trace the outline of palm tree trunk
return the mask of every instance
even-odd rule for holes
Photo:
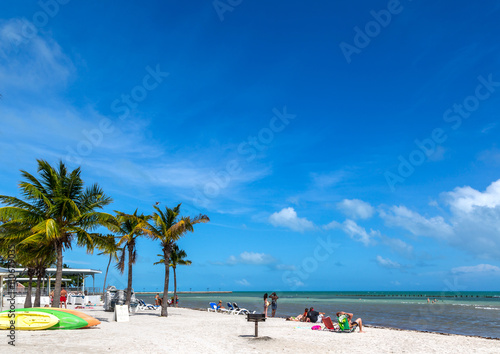
[[[128,250],[128,276],[128,285],[126,295],[126,305],[130,306],[131,297],[132,283],[132,265],[133,249],[129,245]]]
[[[103,296],[105,296],[106,292],[106,285],[107,275],[109,270],[110,264],[112,260],[112,254],[110,254],[110,256],[106,271],[104,280],[103,289]]]
[[[41,288],[42,273],[40,272],[38,272],[37,277],[37,281],[36,290],[35,294],[34,307],[40,307]]]
[[[176,308],[177,306],[177,295],[176,290],[177,286],[176,279],[176,267],[173,267],[174,281],[174,303]]]
[[[24,308],[31,308],[32,306],[31,298],[32,294],[32,283],[33,275],[28,272],[29,276],[28,287],[25,301],[24,306]]]
[[[62,251],[62,243],[57,242],[56,247],[56,255],[57,259],[56,264],[56,275],[54,289],[54,297],[52,307],[57,308],[59,308],[60,303],[60,299],[62,279],[63,256]]]
[[[169,273],[170,251],[170,247],[166,247],[168,248],[164,248],[164,254],[165,274],[164,285],[163,298],[161,312],[161,316],[164,317],[168,317],[168,293],[169,277]]]

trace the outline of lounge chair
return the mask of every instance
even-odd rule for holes
[[[338,319],[338,324],[334,325],[332,319],[329,317],[324,317],[323,316],[322,321],[325,326],[324,330],[326,330],[339,333],[350,333],[354,331],[357,327],[358,326],[355,322],[351,327],[348,320],[346,319]]]
[[[251,312],[248,310],[244,308],[238,308],[240,307],[236,304],[238,303],[233,302],[233,307],[240,312],[239,313],[239,314],[243,314],[245,315],[250,313],[254,314],[257,312],[255,311]]]
[[[213,302],[209,303],[210,306],[211,307],[206,310],[211,311],[223,313],[231,313],[231,311],[223,308],[218,308],[216,303]]]
[[[213,302],[210,302],[209,305],[211,307],[207,308],[207,310],[208,312],[213,311],[213,312],[217,312],[217,304]]]
[[[241,312],[234,307],[233,306],[230,302],[227,302],[227,307],[230,313],[230,314],[234,314],[236,315],[240,313]]]
[[[148,304],[144,302],[145,301],[141,299],[137,299],[139,303],[138,305],[138,309],[145,310],[155,310],[160,308],[160,306],[156,305]]]

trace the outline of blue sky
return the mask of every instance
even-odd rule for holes
[[[0,3],[0,194],[16,195],[20,168],[35,173],[37,157],[56,163],[60,158],[73,168],[81,165],[86,183],[98,182],[115,201],[107,210],[151,212],[155,202],[172,207],[182,201],[184,215],[208,214],[212,222],[199,226],[179,243],[194,264],[177,270],[180,290],[439,290],[455,291],[497,290],[500,279],[500,159],[498,114],[500,105],[499,3],[485,0],[480,7],[468,2],[430,1],[353,1],[349,3],[236,1],[122,1],[119,5],[94,1],[43,0],[39,3],[24,1]],[[160,249],[158,243],[142,239],[138,245],[139,260],[133,271],[136,291],[162,289],[163,267],[152,265]],[[63,260],[71,266],[105,270],[107,259],[76,248],[66,252]],[[125,288],[126,278],[112,270],[111,282]],[[102,286],[102,277],[97,277],[95,286]]]

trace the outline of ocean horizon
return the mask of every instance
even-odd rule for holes
[[[353,312],[355,319],[360,317],[365,325],[418,331],[475,336],[500,339],[500,291],[464,291],[460,292],[444,291],[283,291],[276,294],[279,296],[276,317],[283,317],[294,316],[304,312],[305,308],[314,307],[316,311],[325,312],[327,316],[335,317],[337,311]],[[265,292],[259,291],[237,291],[230,293],[184,293],[179,295],[179,306],[194,309],[205,309],[209,307],[209,302],[218,302],[220,299],[226,308],[228,302],[236,302],[240,308],[246,308],[251,311],[263,312],[263,296]],[[138,294],[138,297],[143,299],[147,302],[154,303],[154,295]],[[271,316],[271,308],[267,313]]]

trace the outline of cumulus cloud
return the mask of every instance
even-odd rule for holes
[[[381,209],[380,215],[388,225],[404,228],[413,234],[419,236],[427,236],[441,238],[449,238],[453,233],[453,227],[447,223],[443,217],[439,216],[428,218],[425,217],[416,212],[410,210],[404,206],[393,206],[386,210]]]
[[[354,219],[367,219],[371,217],[374,212],[374,208],[368,203],[358,199],[345,199],[337,204],[337,208],[343,212],[347,216]]]
[[[455,247],[463,249],[470,253],[486,259],[491,258],[496,259],[500,258],[500,179],[493,182],[482,192],[468,186],[455,188],[453,191],[441,193],[441,197],[447,210],[439,209],[446,217],[439,215],[431,217],[424,216],[403,206],[394,206],[380,210],[379,214],[388,226],[400,227],[417,236],[425,236],[443,240]]]
[[[455,274],[477,273],[490,273],[494,272],[496,273],[500,273],[500,267],[491,265],[489,264],[478,264],[480,265],[472,266],[467,266],[457,267],[452,269],[451,272]]]
[[[478,209],[483,208],[493,209],[500,206],[500,180],[497,180],[489,185],[484,192],[481,192],[468,186],[455,188],[452,192],[444,193],[445,199],[455,213],[471,213]]]
[[[279,226],[288,228],[294,231],[301,232],[308,230],[314,229],[314,224],[310,221],[305,218],[298,218],[296,211],[291,207],[283,208],[281,211],[273,213],[268,219],[270,223],[274,226]]]
[[[384,258],[377,254],[376,261],[380,266],[387,268],[396,269],[401,268],[401,265],[398,263],[391,260],[387,258]]]

